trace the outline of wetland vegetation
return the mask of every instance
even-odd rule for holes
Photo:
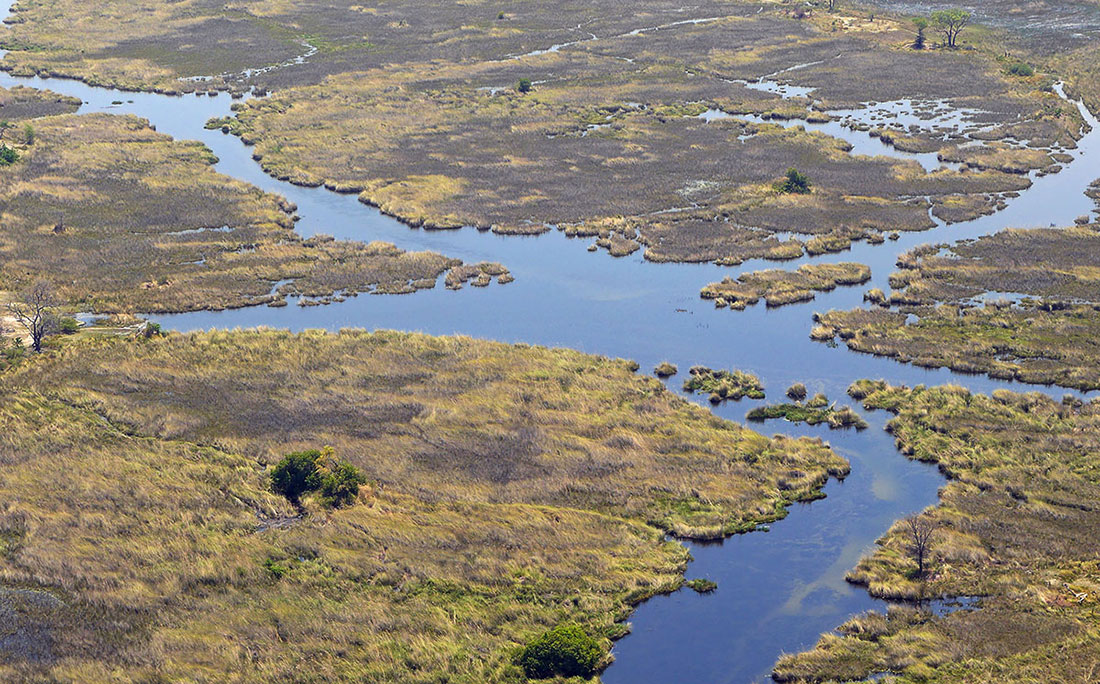
[[[302,680],[381,682],[502,682],[598,675],[638,602],[682,588],[711,594],[715,581],[684,578],[690,553],[666,536],[707,541],[760,528],[849,473],[848,463],[819,438],[766,437],[677,397],[633,362],[537,346],[394,332],[249,331],[171,334],[122,314],[85,329],[65,312],[170,312],[340,302],[352,296],[512,282],[505,264],[296,233],[294,205],[217,171],[203,144],[171,140],[140,117],[77,113],[79,99],[19,86],[0,92],[0,301],[31,334],[0,346],[0,679],[16,681]],[[351,194],[412,226],[532,234],[558,229],[619,257],[726,265],[824,255],[998,212],[1041,177],[1073,164],[1084,118],[1061,91],[1100,109],[1100,47],[1089,25],[1097,4],[974,0],[965,12],[936,1],[900,6],[726,2],[455,3],[264,0],[82,3],[75,0],[19,0],[0,37],[4,70],[166,93],[254,95],[206,126],[241,138],[263,170],[278,180]],[[887,426],[904,456],[936,465],[948,479],[935,507],[897,521],[846,577],[891,605],[853,618],[775,665],[776,681],[1094,682],[1100,672],[1097,401],[863,380],[848,389],[868,409],[894,413]],[[865,295],[869,308],[815,315],[813,339],[924,366],[1087,390],[1100,389],[1099,228],[1084,214],[1074,228],[1015,230],[901,254],[897,272]],[[790,305],[872,278],[866,265],[815,263],[730,276],[701,289],[717,306]],[[796,383],[783,403],[753,408],[747,418],[865,429],[862,415]],[[765,396],[761,375],[693,366],[682,387],[714,403]],[[881,156],[856,155],[856,133],[883,144]],[[47,302],[31,324],[26,308],[45,281]],[[660,380],[678,373],[671,359],[652,368]],[[754,341],[772,345],[779,329],[753,333]],[[965,599],[964,610],[940,610],[942,599]],[[874,481],[870,494],[889,499],[889,483]]]
[[[994,210],[1006,194],[1028,187],[1027,169],[1055,167],[1058,150],[1073,146],[1081,120],[1048,89],[1048,71],[1024,78],[1006,73],[993,48],[969,51],[898,49],[912,41],[909,19],[851,9],[793,16],[783,6],[711,1],[687,8],[667,3],[608,3],[546,7],[537,3],[512,3],[502,8],[397,2],[381,7],[296,2],[164,3],[139,13],[137,0],[116,3],[110,13],[67,0],[17,4],[4,45],[11,50],[3,63],[17,74],[52,73],[133,88],[181,91],[258,88],[273,95],[240,103],[233,117],[210,122],[252,144],[263,168],[278,178],[350,192],[411,224],[442,228],[472,225],[505,233],[531,233],[557,226],[572,235],[597,237],[596,245],[620,256],[643,248],[649,260],[736,263],[755,257],[784,259],[839,250],[888,231],[931,229],[928,208],[953,222]],[[918,125],[901,130],[855,123],[904,148],[936,151],[965,167],[928,172],[913,160],[853,157],[846,142],[783,122],[833,120],[833,112],[862,107],[866,101],[950,102],[975,113],[953,131]],[[814,85],[805,95],[783,97],[755,83],[794,67],[782,80]],[[993,141],[989,150],[972,150],[973,135],[982,141],[1027,140],[1026,150]],[[714,109],[734,116],[718,120],[698,117]],[[798,192],[786,192],[789,171],[795,171]]]
[[[287,296],[297,295],[324,302],[361,293],[405,293],[432,286],[443,273],[450,288],[475,278],[475,284],[487,284],[492,277],[511,278],[500,265],[469,265],[433,252],[406,253],[391,244],[338,241],[322,236],[302,240],[294,231],[293,208],[284,200],[212,170],[213,156],[202,144],[173,141],[136,117],[99,114],[45,114],[75,109],[71,99],[44,93],[36,99],[17,89],[0,93],[12,100],[3,110],[33,118],[33,127],[7,130],[4,137],[19,154],[0,177],[0,201],[4,202],[3,230],[0,234],[0,291],[17,292],[44,278],[53,282],[59,296],[71,306],[96,312],[157,312],[228,308],[259,304],[285,304]]]
[[[871,269],[862,264],[850,263],[834,264],[806,264],[793,271],[773,269],[748,273],[736,278],[727,277],[720,282],[708,285],[701,290],[701,298],[714,300],[716,308],[729,307],[734,310],[742,310],[764,298],[768,308],[815,299],[815,292],[831,290],[840,285],[855,285],[867,282],[871,277]]]
[[[878,308],[828,312],[818,316],[813,339],[831,340],[838,336],[852,349],[929,367],[948,367],[958,371],[988,374],[995,377],[1090,390],[1100,388],[1100,310],[1100,296],[1096,276],[1100,246],[1100,235],[1095,224],[1054,229],[1009,230],[951,246],[929,244],[902,255],[897,262],[901,269],[889,277],[895,290],[887,296],[880,291],[868,293],[868,300],[883,305]]]
[[[642,598],[680,587],[688,553],[664,534],[711,539],[780,518],[790,502],[817,497],[827,478],[847,474],[848,464],[817,439],[766,438],[676,397],[654,379],[635,374],[630,363],[557,349],[398,333],[347,331],[336,334],[263,331],[139,337],[75,336],[5,373],[0,406],[3,508],[0,514],[0,609],[15,618],[6,624],[0,677],[81,680],[202,678],[207,671],[248,681],[294,679],[303,658],[316,676],[332,681],[407,681],[411,671],[431,680],[517,681],[539,635],[571,622],[591,639],[585,649],[604,665],[609,640],[625,630],[619,623]],[[339,505],[333,508],[324,482],[346,465],[362,472]],[[317,497],[286,498],[273,490],[302,494],[321,470]],[[291,471],[302,473],[301,488],[284,488]]]
[[[683,382],[683,391],[688,392],[708,393],[710,402],[716,404],[726,400],[739,400],[745,397],[756,399],[763,399],[765,395],[763,386],[758,377],[746,371],[713,369],[702,366],[693,366],[689,371],[689,377]]]
[[[1089,682],[1100,672],[1100,630],[1095,619],[1100,592],[1100,549],[1095,531],[1100,523],[1100,477],[1095,456],[1100,436],[1100,403],[1069,398],[1060,402],[1036,392],[1018,393],[998,389],[989,397],[954,386],[909,388],[865,381],[853,385],[852,395],[863,399],[865,407],[894,413],[887,426],[908,458],[936,463],[950,481],[940,492],[939,504],[923,514],[931,526],[924,573],[919,573],[911,526],[903,520],[894,525],[847,578],[881,597],[909,602],[942,597],[981,597],[975,608],[937,614],[921,603],[908,603],[853,618],[806,653],[785,657],[776,665],[776,680],[787,682],[861,681],[889,676],[895,682],[991,682],[1050,681]]]

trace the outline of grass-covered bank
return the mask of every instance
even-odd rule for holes
[[[49,280],[67,304],[98,312],[177,312],[265,304],[284,305],[290,295],[303,295],[316,303],[363,293],[408,293],[432,287],[445,272],[448,287],[459,287],[468,280],[484,286],[495,276],[510,278],[506,269],[496,264],[463,265],[461,261],[431,252],[405,252],[390,244],[337,241],[320,236],[305,240],[294,232],[293,208],[280,198],[214,171],[211,151],[199,143],[176,141],[153,130],[146,121],[130,116],[61,114],[31,118],[4,130],[0,142],[14,150],[17,158],[0,173],[0,200],[5,206],[0,234],[0,291],[19,292],[39,280]],[[23,88],[0,92],[12,102],[0,109],[37,115],[76,108],[70,100],[43,93],[35,100]]]
[[[953,386],[911,389],[861,380],[849,391],[869,408],[888,410],[896,415],[888,424],[900,450],[910,458],[936,463],[951,481],[940,492],[940,504],[922,514],[915,526],[899,521],[879,542],[878,548],[849,573],[849,580],[864,585],[876,596],[909,600],[945,596],[982,596],[979,608],[939,617],[912,607],[856,617],[841,627],[841,635],[826,634],[812,651],[783,658],[776,667],[777,679],[802,682],[859,681],[890,674],[898,682],[1002,682],[1051,681],[1086,684],[1095,681],[1100,668],[1100,624],[1096,615],[1100,597],[1100,544],[1095,533],[1100,526],[1100,472],[1095,454],[1100,446],[1100,402],[1057,401],[1038,393],[1023,394],[1000,390],[987,397]],[[919,572],[915,529],[932,530],[923,556],[924,572]]]
[[[1,672],[8,680],[41,677],[86,681],[203,679],[438,682],[522,681],[514,650],[556,624],[575,622],[605,647],[637,600],[680,586],[687,553],[663,534],[710,537],[777,518],[790,501],[813,498],[830,475],[846,474],[848,465],[818,440],[765,437],[713,416],[633,371],[633,364],[563,350],[399,333],[250,331],[143,338],[73,338],[5,373],[0,406],[0,442],[6,465],[0,478],[3,608],[17,611]],[[370,482],[353,506],[333,510],[305,499],[306,516],[269,489],[267,470],[284,453],[324,445],[365,472]]]
[[[972,241],[950,245],[924,245],[899,257],[900,270],[890,275],[891,293],[872,290],[866,297],[882,306],[848,311],[831,311],[815,317],[819,325],[811,332],[814,339],[825,341],[840,337],[852,350],[886,356],[927,367],[947,367],[961,372],[986,373],[992,377],[1058,385],[1086,390],[1100,388],[1100,292],[1095,285],[1100,259],[1100,225],[1089,225],[1055,229],[1007,230]]]

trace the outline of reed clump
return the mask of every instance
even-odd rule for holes
[[[725,400],[738,400],[744,397],[755,399],[764,399],[764,389],[758,377],[750,373],[737,370],[717,370],[701,366],[693,366],[689,371],[689,377],[684,381],[683,388],[685,392],[701,392],[708,393],[711,403],[718,403]]]

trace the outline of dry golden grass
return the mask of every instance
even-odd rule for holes
[[[705,537],[749,528],[782,515],[790,500],[815,497],[829,474],[846,474],[848,465],[818,440],[765,438],[674,396],[656,380],[635,375],[632,364],[563,350],[396,333],[255,331],[138,338],[75,338],[7,373],[0,394],[0,610],[16,611],[1,643],[0,678],[12,681],[50,677],[63,681],[217,681],[518,682],[523,678],[511,661],[512,649],[553,624],[572,619],[604,638],[619,635],[632,605],[646,596],[680,587],[687,551],[663,538],[666,531]],[[327,444],[368,473],[372,480],[355,505],[333,511],[307,500],[305,517],[267,489],[266,464],[287,451]]]

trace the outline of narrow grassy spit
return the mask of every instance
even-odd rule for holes
[[[944,244],[920,247],[898,258],[901,269],[889,278],[895,290],[888,295],[874,290],[864,297],[884,307],[899,305],[899,309],[880,308],[830,312],[815,317],[818,324],[810,335],[823,342],[839,336],[853,350],[882,355],[928,367],[948,367],[958,371],[986,373],[994,377],[1086,389],[1100,388],[1100,310],[1100,292],[1096,287],[1095,272],[1100,266],[1100,232],[1096,225],[1057,229],[1008,230],[970,242],[956,244],[943,254]]]
[[[257,682],[299,679],[304,661],[319,681],[522,682],[531,645],[560,625],[573,624],[598,647],[598,667],[634,603],[681,586],[688,553],[664,534],[711,539],[782,517],[789,502],[817,497],[827,477],[847,474],[847,464],[819,440],[764,437],[676,397],[655,379],[634,375],[634,364],[563,350],[399,333],[254,331],[141,338],[74,338],[6,373],[0,391],[0,452],[5,460],[0,498],[0,607],[15,618],[5,624],[0,677],[15,680],[50,678],[85,681],[226,679]],[[332,502],[324,480],[341,471],[343,461],[362,472],[353,495]],[[317,490],[310,483],[309,465],[323,470]],[[575,631],[547,643],[580,644]]]
[[[960,387],[894,387],[882,382],[860,381],[849,390],[869,408],[888,410],[896,415],[887,425],[901,451],[911,458],[936,463],[951,481],[940,492],[940,503],[917,518],[896,524],[847,577],[879,597],[911,601],[947,596],[982,596],[977,608],[936,617],[919,602],[860,616],[842,625],[839,634],[825,635],[811,652],[784,657],[775,668],[776,680],[806,682],[862,680],[889,673],[899,682],[991,682],[1052,681],[1087,684],[1100,672],[1100,541],[1094,531],[1100,526],[1100,473],[1095,455],[1100,447],[1100,404],[1068,398],[1059,403],[1041,394],[996,390],[992,396],[975,395]]]
[[[840,285],[855,285],[867,282],[871,277],[870,267],[860,264],[847,262],[836,264],[807,264],[792,272],[776,269],[747,273],[735,279],[728,277],[717,283],[709,284],[701,290],[701,298],[715,300],[715,306],[720,308],[728,306],[733,310],[740,310],[757,303],[762,296],[769,308],[814,299],[816,292],[833,290]]]
[[[728,399],[739,400],[746,396],[753,399],[763,399],[765,395],[763,386],[757,376],[747,372],[736,370],[716,370],[701,366],[693,366],[689,372],[689,377],[684,381],[683,390],[687,392],[701,392],[708,393],[710,402],[716,404]]]
[[[19,156],[0,176],[0,199],[5,205],[0,242],[0,290],[18,291],[43,278],[53,281],[61,297],[73,305],[98,312],[170,312],[286,303],[286,296],[304,295],[303,302],[326,302],[360,293],[406,293],[431,286],[446,272],[447,287],[460,287],[466,281],[485,286],[492,278],[511,278],[506,268],[496,264],[463,265],[460,261],[430,252],[409,253],[383,242],[367,244],[339,241],[321,235],[304,241],[293,230],[292,208],[282,199],[213,171],[213,156],[202,144],[174,141],[135,117],[96,114],[51,116],[33,120],[33,138],[22,129],[5,133]],[[24,93],[11,90],[12,96],[26,98]]]

